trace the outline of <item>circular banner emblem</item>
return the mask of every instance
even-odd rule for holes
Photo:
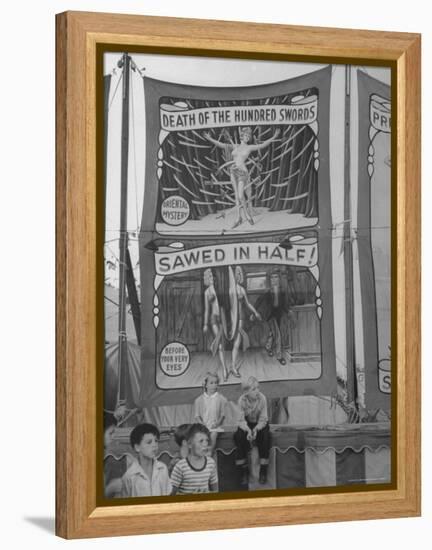
[[[174,195],[167,198],[162,202],[161,209],[161,216],[164,222],[170,225],[175,226],[181,225],[187,221],[189,217],[190,213],[190,207],[188,202],[182,197],[178,195]]]
[[[190,363],[190,356],[189,351],[185,345],[179,342],[172,342],[164,346],[161,352],[159,361],[161,370],[168,376],[180,376],[186,371]]]

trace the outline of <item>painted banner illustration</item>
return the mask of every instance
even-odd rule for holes
[[[358,241],[364,349],[365,392],[367,408],[390,410],[391,378],[391,193],[391,115],[390,88],[381,82],[359,71],[358,75],[359,97],[359,165],[358,220]]]
[[[144,202],[139,242],[141,289],[141,359],[142,375],[140,402],[146,406],[188,403],[199,395],[203,378],[208,371],[218,373],[226,398],[237,399],[240,379],[253,375],[258,378],[267,396],[278,397],[293,395],[332,395],[336,386],[331,245],[332,228],[329,173],[329,101],[331,68],[327,67],[300,77],[266,85],[232,88],[188,86],[144,78],[146,110],[146,166]]]

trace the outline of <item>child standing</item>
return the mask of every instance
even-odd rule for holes
[[[190,428],[187,436],[189,451],[187,458],[182,459],[175,465],[171,475],[172,495],[214,492],[218,492],[218,479],[215,461],[208,455],[209,441],[209,431],[203,424],[193,424]]]
[[[132,447],[138,455],[138,459],[133,462],[122,478],[122,497],[131,497],[154,496],[169,495],[171,491],[171,486],[166,465],[156,459],[158,451],[160,434],[158,428],[151,424],[144,423],[136,426],[132,431],[130,437],[130,442]]]
[[[195,421],[206,426],[210,433],[210,446],[209,453],[213,455],[216,445],[218,433],[223,432],[222,426],[225,416],[225,409],[227,401],[225,397],[218,392],[218,386],[220,382],[218,375],[214,373],[207,372],[203,381],[203,394],[196,399],[194,405],[194,411]]]
[[[247,485],[248,481],[248,465],[247,458],[252,442],[256,440],[260,461],[260,466],[259,483],[264,484],[267,480],[267,472],[269,460],[270,444],[270,431],[268,422],[267,403],[266,397],[259,390],[259,384],[257,379],[251,376],[242,386],[243,392],[238,401],[240,412],[238,428],[234,435],[234,439],[237,449],[236,464],[240,471],[242,485]]]

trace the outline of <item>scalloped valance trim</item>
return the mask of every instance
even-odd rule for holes
[[[278,446],[272,446],[270,450],[274,449],[285,455],[290,450],[294,450],[299,453],[302,454],[307,451],[311,451],[317,454],[323,454],[332,449],[337,454],[341,454],[347,450],[351,450],[357,453],[359,453],[367,449],[372,453],[376,453],[384,449],[390,450],[390,446],[382,444],[377,447],[373,448],[369,445],[355,446],[351,445],[347,445],[341,448],[337,448],[330,446],[319,448],[308,446],[301,449],[297,448],[294,444],[287,447],[282,448]],[[114,458],[116,460],[120,460],[123,458],[128,456],[135,460],[135,456],[129,452],[124,452],[120,454],[109,452],[104,456],[104,460],[110,457]],[[227,450],[216,447],[216,451],[226,456],[231,455],[236,450],[236,446],[231,449]],[[172,459],[178,456],[177,455],[166,450],[160,453],[159,457],[166,454]]]

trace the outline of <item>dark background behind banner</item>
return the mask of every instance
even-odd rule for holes
[[[291,209],[293,213],[300,213],[308,217],[318,217],[318,178],[313,164],[315,134],[308,125],[295,123],[291,125],[285,124],[262,125],[244,122],[253,129],[251,144],[260,143],[271,137],[276,126],[281,130],[280,141],[252,154],[247,162],[250,179],[256,181],[255,192],[251,202],[254,207],[266,207],[273,211]],[[158,207],[165,198],[174,195],[179,195],[189,201],[191,209],[190,219],[198,219],[204,215],[222,210],[233,205],[233,192],[217,184],[219,179],[229,179],[229,167],[219,170],[215,168],[227,165],[227,155],[225,149],[215,148],[204,136],[205,130],[179,130],[171,133],[164,141],[161,148],[163,153],[164,165],[159,187],[159,196]],[[254,106],[290,105],[293,98],[300,93],[306,98],[317,95],[317,90],[313,88],[305,90],[298,90],[290,94],[244,101],[240,99],[228,101],[194,100],[182,97],[172,97],[162,98],[161,105],[173,105],[177,102],[187,103],[188,109],[211,108],[228,108],[241,105]],[[233,142],[239,143],[238,127],[216,127],[212,137],[226,144]],[[307,197],[290,200],[306,193]],[[157,220],[161,221],[158,208]],[[212,158],[207,157],[211,152]]]

